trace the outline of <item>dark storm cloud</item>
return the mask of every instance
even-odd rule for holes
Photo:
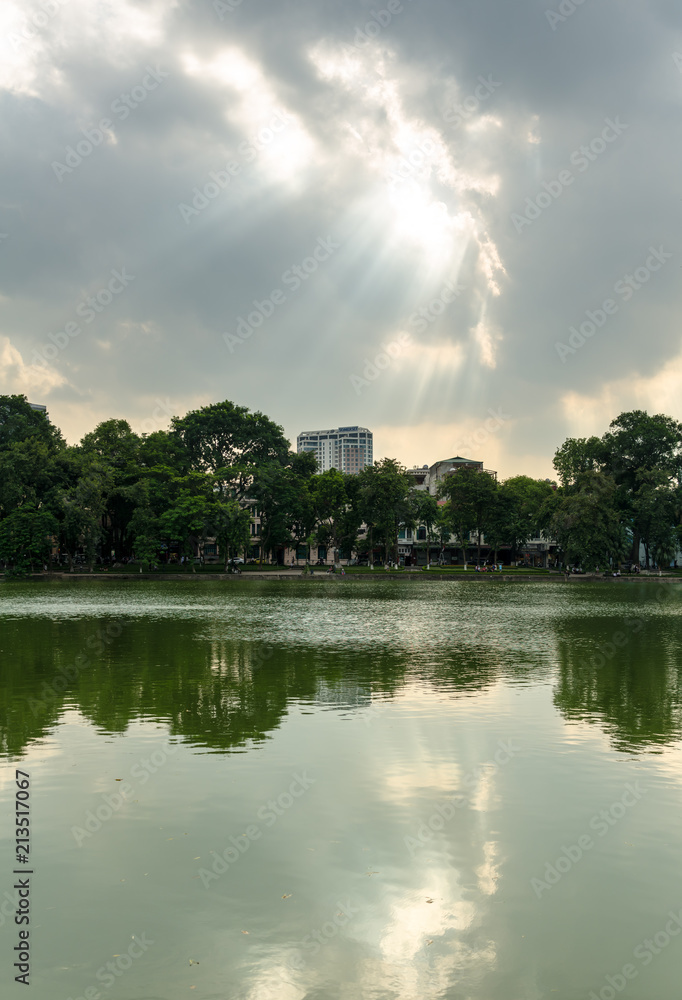
[[[609,389],[613,405],[629,406],[681,352],[675,315],[681,257],[679,171],[682,26],[674,5],[626,2],[502,3],[262,3],[121,6],[104,21],[71,0],[25,45],[5,39],[2,106],[3,194],[0,202],[3,374],[8,389],[41,399],[73,438],[110,414],[143,421],[162,395],[181,409],[225,397],[268,412],[293,435],[302,428],[352,422],[403,430],[404,461],[436,459],[409,428],[442,426],[443,442],[499,404],[511,415],[504,436],[507,472],[552,451],[573,428],[570,408],[577,397],[590,401],[595,419],[603,419],[605,384],[628,385],[630,400]],[[619,304],[617,312],[563,360],[557,346],[610,296]],[[351,380],[403,331],[412,346],[358,393]],[[626,299],[613,286],[648,260],[652,245],[674,255]],[[466,287],[440,311],[437,303],[447,280]],[[111,292],[112,271],[132,276],[120,291]],[[333,243],[324,261],[313,256],[320,240]],[[30,367],[47,347],[46,366]]]

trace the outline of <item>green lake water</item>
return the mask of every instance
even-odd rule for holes
[[[682,976],[682,585],[637,584],[355,581],[235,582],[0,584],[0,951],[0,997],[141,1000],[418,1000],[588,1000],[676,1000]],[[30,993],[13,981],[18,929],[14,921],[16,767],[30,774]]]

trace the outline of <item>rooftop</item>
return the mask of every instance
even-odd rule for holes
[[[356,432],[365,433],[372,433],[367,428],[363,427],[357,426],[318,429],[312,430],[306,430],[299,433],[297,437],[302,437],[308,435],[314,435],[336,433],[352,433]]]

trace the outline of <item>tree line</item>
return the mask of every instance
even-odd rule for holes
[[[447,501],[445,516],[461,539],[468,530],[475,533],[480,543],[481,534],[493,550],[506,543],[515,549],[539,534],[555,542],[558,557],[564,566],[578,565],[587,571],[619,566],[622,560],[638,564],[643,545],[645,567],[669,565],[682,546],[682,424],[668,416],[638,410],[620,413],[602,437],[568,438],[555,453],[553,461],[559,484],[518,475],[498,485],[490,478],[464,470],[442,482],[439,492]]]
[[[485,472],[464,468],[440,481],[436,495],[415,488],[405,468],[395,459],[384,459],[351,476],[334,469],[318,474],[314,454],[292,452],[282,427],[261,413],[224,401],[172,418],[169,429],[138,436],[122,418],[103,421],[76,445],[69,445],[44,412],[33,410],[24,396],[0,396],[0,560],[11,573],[20,574],[50,562],[55,545],[68,563],[136,560],[142,565],[167,560],[172,551],[190,562],[206,539],[215,540],[225,565],[252,550],[251,522],[256,510],[260,521],[260,558],[271,559],[285,547],[329,546],[344,555],[397,561],[400,532],[421,527],[429,559],[432,544],[446,546],[454,535],[465,559],[473,547],[480,563],[483,544],[496,559],[499,548],[511,546],[512,557],[541,532],[555,541],[561,561],[588,569],[614,565],[629,554],[636,562],[641,539],[648,561],[663,565],[673,557],[682,539],[682,426],[670,417],[637,411],[619,415],[602,438],[567,439],[553,458],[559,484],[520,475],[500,482]]]

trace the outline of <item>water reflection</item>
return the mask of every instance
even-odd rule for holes
[[[554,702],[566,720],[587,722],[601,726],[618,750],[652,749],[679,738],[682,731],[682,674],[680,601],[675,592],[671,595],[670,602],[662,607],[640,590],[637,603],[632,599],[617,609],[609,608],[609,614],[592,617],[588,614],[568,618],[557,626],[558,667]]]
[[[668,602],[656,601],[647,588],[519,586],[509,588],[438,584],[402,588],[367,584],[336,588],[235,586],[226,591],[206,584],[188,600],[186,585],[103,588],[101,584],[60,590],[8,585],[0,591],[0,751],[17,755],[32,741],[52,731],[66,708],[76,708],[101,731],[123,734],[133,719],[148,718],[167,723],[172,734],[219,753],[267,739],[279,727],[291,703],[308,703],[353,711],[394,696],[415,680],[449,698],[477,693],[503,679],[514,684],[555,683],[555,704],[565,719],[599,724],[619,749],[651,747],[679,738],[682,731],[680,633],[680,594],[671,587]]]
[[[34,989],[36,999],[84,995],[102,964],[142,929],[156,944],[117,986],[121,998],[233,997],[241,1000],[444,997],[448,1000],[505,1000],[510,996],[583,998],[626,960],[633,945],[658,929],[657,919],[682,897],[678,844],[682,843],[680,730],[679,598],[660,604],[644,587],[423,585],[259,586],[239,585],[0,587],[0,725],[3,754],[24,755],[35,774],[39,810],[43,933]],[[590,817],[619,799],[626,783],[639,780],[647,790],[642,801],[540,900],[530,880],[589,828]],[[129,780],[134,793],[77,844],[72,831],[122,788],[121,779]],[[139,758],[148,758],[169,732],[177,748],[147,782],[133,779]],[[676,969],[659,964],[638,995],[673,996]],[[232,859],[218,879],[201,878],[227,848]],[[306,794],[288,797],[293,775],[305,772]],[[610,657],[598,658],[619,629],[627,637]]]

